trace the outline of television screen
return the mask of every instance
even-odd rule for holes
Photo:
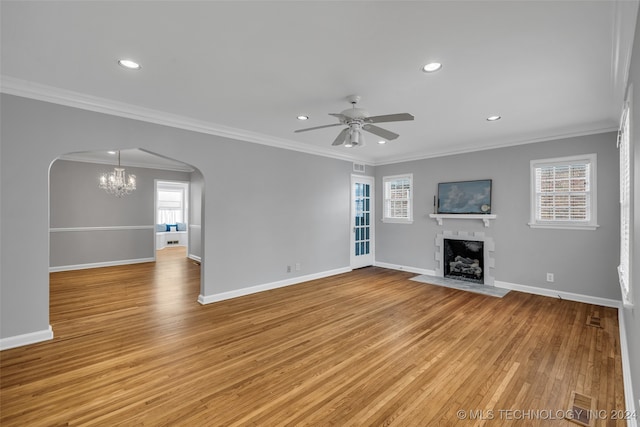
[[[492,180],[484,180],[468,181],[442,183],[438,183],[437,209],[437,213],[442,214],[491,214],[491,194]]]

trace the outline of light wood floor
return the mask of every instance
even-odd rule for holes
[[[117,425],[182,426],[245,425],[431,426],[436,425],[577,425],[557,418],[558,411],[565,411],[573,390],[597,398],[596,408],[608,415],[596,425],[626,425],[611,419],[610,411],[624,409],[617,315],[614,309],[513,292],[500,299],[409,281],[412,274],[372,267],[337,276],[204,306],[195,302],[199,293],[199,266],[184,257],[179,248],[169,248],[159,252],[158,262],[51,274],[51,319],[55,340],[1,352],[1,426]],[[596,313],[602,318],[603,329],[586,325],[587,316]],[[494,419],[470,420],[471,415]]]

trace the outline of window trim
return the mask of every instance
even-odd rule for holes
[[[530,160],[530,220],[528,224],[530,228],[558,229],[577,230],[596,230],[599,226],[597,222],[597,153],[545,159]],[[557,165],[561,165],[579,161],[583,161],[590,164],[589,184],[590,202],[589,208],[590,216],[590,221],[541,221],[536,219],[536,180],[535,173],[536,169],[542,166]]]
[[[633,197],[632,192],[633,186],[632,181],[633,165],[632,138],[633,134],[632,129],[632,109],[631,94],[633,93],[632,86],[629,90],[629,97],[624,106],[619,130],[618,141],[620,167],[620,264],[617,268],[623,306],[630,308],[634,306],[632,284],[633,256],[633,242],[634,228],[632,204]],[[624,185],[626,171],[626,186]],[[625,221],[627,234],[625,236]],[[628,166],[625,171],[623,166]],[[623,158],[623,154],[626,154],[626,158]]]
[[[384,176],[382,179],[382,191],[383,215],[382,222],[386,223],[409,224],[413,224],[413,202],[414,198],[413,196],[414,192],[413,175],[411,172],[406,174],[402,174],[389,176]],[[407,178],[409,182],[408,214],[408,218],[403,218],[387,217],[387,204],[388,200],[387,193],[387,182],[398,180]]]

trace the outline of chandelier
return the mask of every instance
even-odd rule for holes
[[[118,166],[112,172],[106,173],[102,173],[99,178],[99,188],[104,190],[109,194],[115,195],[117,197],[122,197],[131,194],[136,188],[136,176],[132,174],[126,176],[125,169],[120,166],[120,151],[118,151]]]

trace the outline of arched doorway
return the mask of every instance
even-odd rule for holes
[[[100,173],[112,171],[117,165],[117,158],[112,150],[71,153],[61,155],[51,163],[49,171],[49,212],[50,216],[49,263],[51,272],[57,272],[150,262],[155,260],[156,240],[155,197],[155,179],[190,182],[189,258],[204,264],[203,247],[203,211],[204,177],[198,169],[183,162],[141,149],[120,150],[121,164],[127,175],[136,174],[136,190],[123,197],[116,197],[100,189],[98,184]],[[204,289],[201,280],[200,293]]]

